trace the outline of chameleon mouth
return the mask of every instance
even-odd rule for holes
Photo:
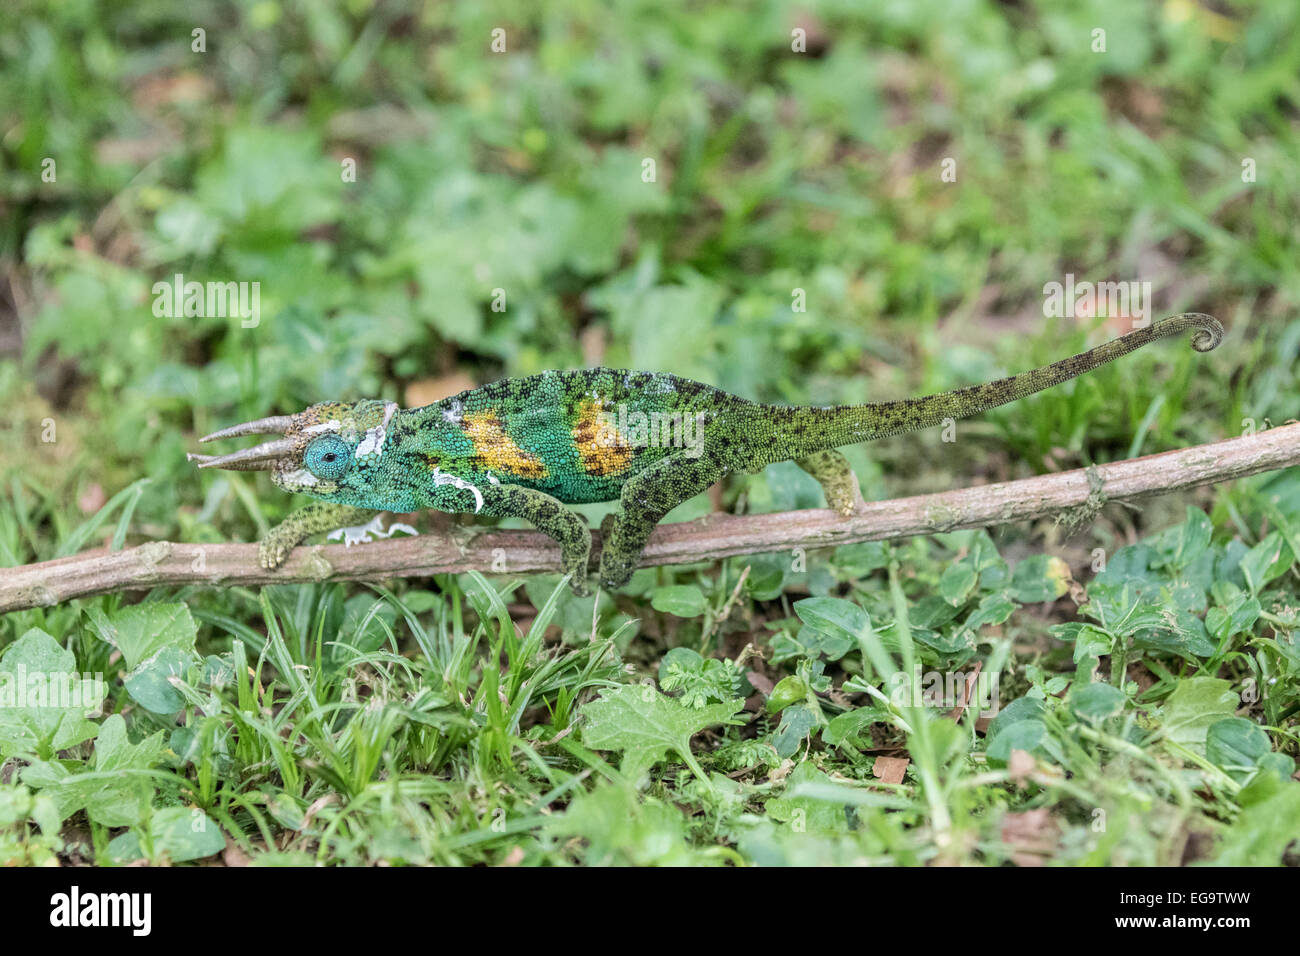
[[[240,451],[220,456],[188,453],[187,460],[197,463],[199,468],[216,468],[245,471],[256,470],[272,470],[277,463],[291,455],[296,443],[292,437],[280,437]],[[200,442],[252,435],[283,433],[288,430],[292,422],[292,416],[274,416],[235,425],[222,429],[200,438]]]

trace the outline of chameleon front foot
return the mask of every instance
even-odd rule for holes
[[[283,526],[279,526],[269,533],[259,542],[258,557],[260,566],[266,570],[273,570],[279,567],[286,561],[289,554],[299,541],[292,539],[287,534],[277,534]]]
[[[591,591],[586,579],[591,545],[591,534],[583,518],[577,513],[549,494],[518,486],[497,484],[483,489],[483,513],[487,515],[522,518],[533,524],[537,529],[557,542],[561,549],[561,571],[570,576],[570,586],[577,596],[589,596]]]
[[[293,548],[313,534],[354,524],[371,512],[367,509],[322,502],[315,502],[291,514],[282,522],[271,530],[259,543],[259,565],[267,570],[273,570],[284,564]]]

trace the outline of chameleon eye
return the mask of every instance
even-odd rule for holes
[[[312,475],[324,479],[338,479],[348,470],[351,459],[351,450],[348,444],[336,435],[328,434],[315,439],[307,448],[304,459],[305,466]]]

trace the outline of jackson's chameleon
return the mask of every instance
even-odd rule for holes
[[[655,525],[673,508],[733,472],[755,472],[772,463],[793,460],[818,480],[832,509],[848,516],[860,499],[856,478],[837,448],[931,426],[1003,404],[1071,379],[1162,337],[1193,329],[1192,347],[1205,353],[1221,342],[1223,327],[1210,315],[1187,313],[1170,317],[1053,364],[995,381],[919,398],[844,406],[781,406],[757,403],[672,374],[607,369],[553,371],[492,383],[420,408],[401,409],[391,401],[324,402],[297,413],[236,425],[206,436],[202,441],[276,432],[282,437],[224,456],[190,455],[202,467],[270,471],[276,486],[320,499],[289,516],[263,539],[258,552],[264,568],[280,566],[292,548],[311,534],[357,523],[371,511],[411,512],[420,509],[524,518],[561,544],[563,568],[579,593],[585,593],[591,535],[582,517],[565,505],[619,499],[622,508],[606,518],[598,580],[612,590],[627,583]]]

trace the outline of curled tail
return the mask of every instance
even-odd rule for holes
[[[938,425],[946,419],[964,418],[1070,380],[1158,339],[1195,329],[1192,347],[1205,353],[1217,347],[1225,331],[1216,318],[1203,313],[1184,313],[1166,318],[1058,362],[995,381],[918,398],[847,406],[782,408],[777,406],[762,406],[772,425],[772,451],[783,455],[770,460],[797,459],[817,451],[849,445]]]

